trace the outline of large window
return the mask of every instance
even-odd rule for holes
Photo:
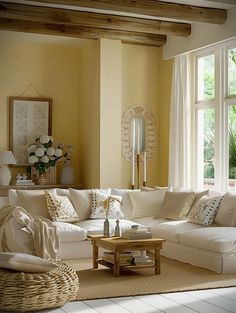
[[[195,184],[198,189],[206,188],[223,191],[236,189],[236,41],[230,43],[230,46],[222,45],[208,51],[194,54],[194,60],[195,86],[194,90],[195,142]]]

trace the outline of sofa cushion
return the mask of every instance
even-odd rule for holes
[[[44,217],[50,219],[50,215],[48,211],[46,199],[44,194],[44,190],[18,190],[16,191],[17,197],[17,205],[21,206],[22,207],[28,212],[31,214]],[[56,189],[49,189],[50,193],[55,194],[56,194]]]
[[[157,219],[153,217],[145,217],[147,218],[143,218],[135,219],[134,221],[143,225],[147,227],[149,231],[151,231],[153,236],[176,242],[179,242],[179,234],[181,234],[190,230],[201,228],[202,226],[194,224],[191,223],[186,220],[172,221],[165,219]]]
[[[217,214],[215,219],[215,223],[216,223],[223,226],[236,226],[236,193],[230,192],[229,194],[229,192],[224,195],[222,200]]]
[[[236,240],[235,242],[236,234],[236,227],[217,227],[214,223],[212,227],[204,227],[180,234],[179,237],[180,243],[199,248],[207,250],[216,252],[225,253],[236,251]]]
[[[104,219],[89,219],[91,220],[87,220],[81,221],[77,223],[76,224],[87,231],[87,235],[96,234],[103,234]],[[119,222],[121,233],[126,230],[131,228],[131,225],[139,225],[140,227],[143,226],[139,224],[129,220],[124,219],[120,219]],[[115,231],[116,223],[116,219],[109,219],[110,231],[110,235],[114,235]]]
[[[86,220],[90,218],[91,210],[91,202],[90,195],[92,190],[95,191],[99,191],[104,194],[106,195],[110,195],[111,193],[111,189],[97,189],[79,190],[69,188],[70,195],[70,199],[81,221]]]
[[[152,216],[156,215],[159,211],[162,203],[163,202],[166,191],[167,190],[157,190],[153,191],[145,192],[140,192],[130,193],[129,196],[130,196],[133,207],[132,215],[132,219],[139,218],[147,216]]]
[[[140,192],[140,190],[138,189],[122,189],[112,188],[111,191],[111,195],[117,195],[122,197],[121,208],[122,211],[127,219],[130,219],[132,216],[133,207],[129,194],[135,192]]]
[[[109,219],[111,218],[112,219],[116,218],[117,219],[124,218],[124,214],[121,210],[121,202],[122,198],[121,196],[111,195],[107,196],[99,192],[96,192],[92,191],[90,197],[91,195],[91,206],[92,212],[90,216],[90,218],[99,218],[99,219],[108,217]]]
[[[64,222],[75,222],[79,220],[79,218],[72,204],[67,196],[62,196],[54,195],[49,192],[45,190],[46,191],[44,191],[48,209],[50,216],[53,221]]]
[[[53,222],[53,225],[55,225],[57,229],[57,231],[59,238],[60,242],[69,242],[82,241],[86,239],[87,235],[87,231],[77,225],[68,223],[60,222]]]
[[[188,215],[188,220],[192,223],[201,224],[199,225],[207,226],[213,223],[218,210],[222,197],[210,197],[204,196],[198,200],[193,206],[190,211]]]
[[[163,203],[157,216],[157,218],[161,218],[175,220],[181,219],[185,217],[188,213],[193,203],[195,197],[195,193],[193,192],[172,192],[166,191]]]

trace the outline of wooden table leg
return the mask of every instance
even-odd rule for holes
[[[115,253],[114,251],[114,276],[116,277],[120,275],[120,254],[117,250]]]
[[[160,250],[159,248],[155,248],[155,275],[160,274]]]
[[[96,244],[96,240],[93,240],[93,268],[96,269],[98,268],[98,262],[97,264],[98,254],[98,246]]]

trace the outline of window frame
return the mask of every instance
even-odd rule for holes
[[[193,116],[192,121],[192,131],[194,140],[194,148],[192,151],[192,167],[194,175],[193,183],[193,187],[197,189],[202,189],[204,186],[204,179],[201,184],[202,173],[199,173],[199,168],[204,168],[204,166],[199,166],[199,159],[198,144],[199,140],[198,123],[198,112],[204,109],[211,108],[215,108],[215,155],[214,178],[214,190],[220,191],[224,192],[228,190],[229,180],[229,168],[228,129],[228,119],[229,105],[236,104],[236,94],[228,96],[228,51],[233,48],[236,48],[236,39],[234,39],[220,44],[196,51],[191,53],[191,69],[193,81],[192,88],[192,112]],[[215,56],[214,69],[215,80],[214,89],[214,99],[206,100],[198,100],[198,60],[201,58],[212,54]]]

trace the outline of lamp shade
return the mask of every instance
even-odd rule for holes
[[[6,164],[4,165],[12,164],[16,164],[16,161],[12,152],[10,151],[0,151],[0,165]]]

